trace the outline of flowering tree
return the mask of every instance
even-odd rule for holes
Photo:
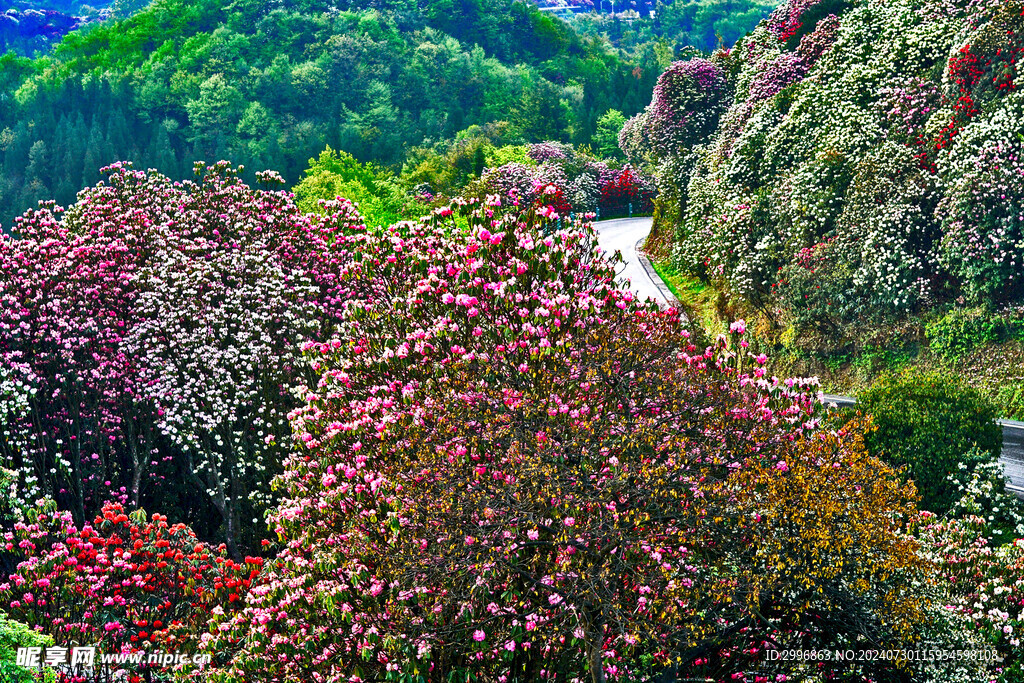
[[[675,156],[688,147],[700,142],[714,131],[718,123],[718,118],[728,105],[729,93],[725,75],[721,67],[706,59],[698,58],[692,60],[674,62],[659,78],[653,94],[653,99],[647,110],[647,131],[655,157],[660,158]]]
[[[625,122],[619,132],[618,139],[619,148],[630,162],[635,164],[640,163],[646,158],[649,152],[649,114],[645,111],[633,116]]]
[[[353,302],[342,335],[306,345],[322,375],[291,420],[304,447],[290,459],[279,483],[288,493],[271,520],[285,547],[239,616],[211,624],[208,648],[239,650],[231,665],[214,679],[313,681],[364,680],[387,676],[439,680],[462,674],[521,681],[586,676],[595,681],[660,670],[678,661],[686,671],[717,673],[764,665],[764,643],[815,642],[829,633],[899,642],[916,615],[916,598],[901,597],[898,586],[918,571],[911,540],[901,531],[912,494],[845,436],[815,436],[813,384],[765,379],[762,357],[747,356],[743,325],[705,350],[694,346],[675,311],[662,312],[614,286],[614,264],[598,256],[590,228],[576,224],[546,237],[544,212],[488,218],[488,207],[465,206],[469,235],[443,224],[409,225],[366,239],[363,277],[380,284],[378,298]],[[817,492],[828,492],[829,513],[793,518],[770,501],[818,501]],[[832,530],[818,560],[806,564],[793,536],[819,537],[823,524]],[[835,617],[855,605],[862,616],[853,627]],[[866,526],[846,529],[838,521],[863,514]],[[856,587],[869,577],[877,580],[871,593]]]
[[[649,180],[636,172],[631,167],[627,166],[612,180],[610,180],[602,187],[601,192],[600,207],[617,208],[632,203],[636,205],[635,210],[644,211],[649,209],[654,195],[654,189]]]
[[[209,168],[199,167],[196,182],[178,183],[122,165],[111,167],[108,181],[87,191],[67,213],[51,205],[30,212],[18,222],[22,239],[0,241],[0,413],[6,425],[0,451],[21,469],[29,497],[44,493],[72,512],[80,523],[109,499],[136,506],[143,501],[176,504],[149,485],[160,477],[185,475],[219,511],[228,548],[237,559],[255,532],[250,521],[268,500],[270,481],[288,445],[289,384],[305,370],[297,346],[305,339],[324,335],[339,319],[358,278],[342,279],[364,226],[348,202],[327,202],[323,214],[302,214],[287,193],[249,189],[224,162]]]
[[[572,159],[575,155],[575,151],[571,145],[554,141],[546,141],[544,142],[527,144],[527,154],[535,161],[539,163],[543,163],[551,161],[567,161]]]

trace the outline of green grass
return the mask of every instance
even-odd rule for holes
[[[679,272],[668,263],[654,261],[650,261],[656,272],[666,284],[677,299],[684,303],[692,305],[697,304],[706,286],[698,280]]]

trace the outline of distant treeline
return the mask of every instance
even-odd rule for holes
[[[628,59],[601,38],[583,38],[560,20],[544,15],[531,4],[509,0],[368,0],[345,2],[240,0],[225,7],[219,0],[160,0],[123,21],[112,20],[67,36],[48,56],[32,59],[8,54],[0,59],[0,219],[7,228],[14,217],[43,198],[70,204],[80,188],[97,182],[101,166],[123,158],[178,178],[190,174],[194,160],[231,160],[253,172],[270,167],[294,183],[311,158],[330,145],[366,160],[398,166],[409,148],[449,138],[472,125],[499,124],[508,143],[549,138],[588,144],[601,114],[613,108],[631,115],[645,107],[661,67],[653,47],[635,51]]]

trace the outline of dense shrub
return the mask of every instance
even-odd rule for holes
[[[673,62],[659,78],[654,90],[651,104],[633,120],[625,124],[620,132],[620,147],[632,162],[640,158],[665,159],[679,154],[712,133],[717,125],[719,116],[728,105],[729,92],[725,75],[720,66],[706,59],[696,58],[691,60]]]
[[[311,159],[304,176],[294,188],[297,206],[304,212],[325,211],[321,203],[340,198],[350,201],[359,211],[368,226],[378,227],[418,216],[418,209],[390,172],[371,163],[362,164],[348,153],[334,151],[329,147],[316,158]]]
[[[1006,492],[1001,463],[979,464],[972,473],[964,465],[951,479],[957,483],[956,501],[946,517],[926,519],[918,534],[927,557],[935,566],[939,601],[944,605],[941,620],[946,623],[945,648],[988,649],[1001,658],[987,667],[966,663],[948,663],[928,680],[969,682],[984,680],[1011,683],[1024,679],[1024,662],[1021,634],[1024,629],[1024,587],[1020,579],[1024,569],[1024,504],[1014,494]]]
[[[872,416],[875,429],[867,435],[866,442],[871,453],[896,466],[906,466],[906,477],[913,479],[922,496],[921,507],[937,513],[945,512],[954,502],[956,491],[948,478],[965,462],[971,471],[978,463],[998,459],[1002,443],[1002,430],[995,421],[998,416],[995,406],[976,389],[962,386],[953,377],[939,373],[905,372],[884,377],[858,396],[858,404],[863,411]]]
[[[53,644],[53,638],[33,630],[27,625],[10,619],[5,612],[0,611],[0,679],[7,683],[39,683],[38,672],[33,673],[16,664],[18,648],[37,647],[45,647]],[[56,677],[51,673],[42,677],[42,683],[52,683]]]
[[[198,652],[199,638],[211,609],[233,611],[242,605],[241,599],[264,561],[247,557],[244,565],[235,563],[226,554],[225,545],[215,549],[199,541],[188,526],[167,524],[167,518],[155,513],[149,520],[141,509],[128,514],[119,504],[107,504],[91,525],[76,526],[68,513],[56,511],[52,503],[38,508],[26,523],[20,523],[5,538],[8,550],[17,545],[27,557],[0,587],[0,602],[5,612],[52,638],[57,645],[95,646],[103,653],[137,652],[154,648],[186,655]],[[130,680],[141,681],[136,673]]]
[[[662,311],[615,287],[616,264],[597,254],[593,231],[577,222],[551,232],[549,211],[502,212],[493,202],[461,207],[469,232],[452,230],[450,209],[439,209],[434,224],[396,227],[363,241],[364,269],[348,276],[372,280],[377,297],[354,300],[339,334],[305,345],[322,376],[303,390],[307,402],[291,416],[301,445],[278,482],[287,495],[270,519],[285,547],[250,594],[244,614],[210,624],[211,651],[241,650],[214,680],[335,682],[393,677],[434,681],[469,678],[521,681],[646,677],[656,673],[719,678],[744,670],[792,673],[792,663],[773,663],[764,656],[764,641],[801,648],[838,643],[905,642],[923,612],[911,583],[924,570],[904,526],[913,516],[912,490],[864,449],[855,425],[840,433],[819,430],[814,381],[767,379],[763,357],[749,354],[742,321],[707,349],[694,346],[676,311]],[[865,675],[891,672],[889,664],[869,664]]]
[[[635,204],[634,211],[648,211],[654,195],[653,180],[648,176],[630,165],[622,168],[613,160],[600,160],[562,143],[547,142],[527,146],[529,158],[535,165],[512,162],[496,168],[488,168],[480,181],[485,193],[499,196],[503,203],[540,207],[551,204],[560,215],[566,215],[570,212],[625,212],[630,201]],[[555,189],[546,195],[549,188]]]
[[[651,211],[654,189],[650,180],[627,165],[614,179],[609,181],[602,187],[599,205],[603,212],[609,214],[623,211],[624,207],[631,206],[633,212],[640,213]]]
[[[965,356],[975,349],[986,344],[996,343],[1016,338],[1024,339],[1024,320],[1007,315],[996,315],[985,309],[965,309],[957,308],[950,311],[940,318],[926,325],[926,331],[930,349],[947,361],[954,361]]]

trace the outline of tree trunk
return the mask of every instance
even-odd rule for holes
[[[591,623],[588,628],[587,639],[587,653],[591,674],[591,683],[606,683],[606,680],[603,668],[603,630],[601,621],[598,619]]]
[[[236,541],[238,512],[236,500],[233,496],[229,501],[225,492],[223,482],[218,473],[214,471],[209,474],[214,483],[213,487],[215,495],[210,496],[211,501],[217,511],[221,514],[225,524],[225,544],[230,555],[236,561],[241,561],[242,557],[238,550]],[[187,453],[186,458],[186,464],[191,480],[203,491],[209,493],[209,488],[196,471],[191,453]],[[208,451],[206,457],[209,462],[213,463],[214,459]]]
[[[236,536],[238,532],[237,525],[238,515],[239,517],[237,499],[233,496],[226,506],[226,526],[225,541],[229,555],[237,562],[242,562],[242,556],[237,546]]]

